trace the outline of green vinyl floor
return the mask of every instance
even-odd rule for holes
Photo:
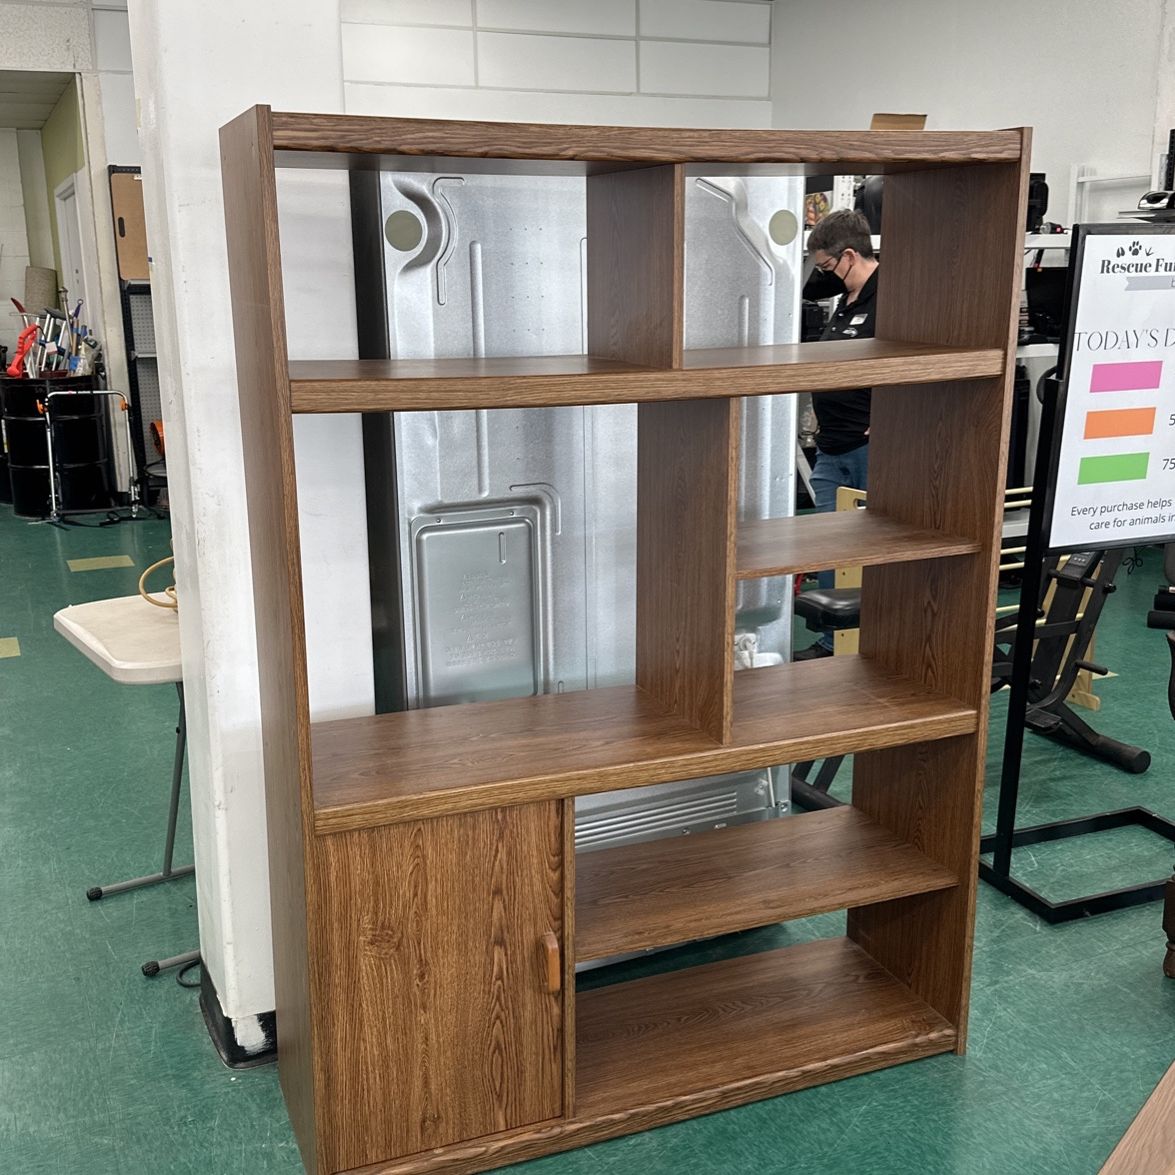
[[[86,888],[159,868],[176,699],[171,687],[126,687],[110,681],[52,631],[51,615],[66,604],[134,592],[139,570],[169,551],[166,522],[68,530],[28,525],[0,506],[0,1080],[0,1174],[140,1175],[144,1172],[259,1175],[301,1170],[272,1065],[236,1073],[222,1067],[204,1029],[195,992],[139,973],[140,962],[196,947],[195,883],[191,878],[90,904]],[[900,1066],[527,1164],[527,1175],[784,1172],[808,1175],[918,1173],[1095,1173],[1175,1055],[1175,984],[1160,975],[1164,944],[1158,903],[1051,929],[981,884],[968,1052]],[[1159,571],[1158,552],[1149,551],[1106,606],[1096,655],[1121,675],[1098,684],[1104,704],[1094,721],[1104,732],[1149,748],[1155,759],[1148,775],[1131,777],[1030,736],[1025,757],[1021,824],[1141,803],[1175,818],[1175,727],[1166,710],[1167,654],[1162,636],[1143,627]],[[1166,876],[1175,852],[1152,834],[1127,830],[1017,852],[1016,872],[1054,899]],[[843,916],[824,916],[646,958],[618,969],[629,975],[840,932]],[[1005,702],[994,699],[986,825],[991,825]],[[127,555],[133,565],[71,570],[67,561]],[[176,862],[191,860],[189,821],[184,811]],[[616,977],[599,971],[582,980],[588,986]]]

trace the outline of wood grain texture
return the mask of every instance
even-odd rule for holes
[[[636,565],[636,685],[717,743],[729,742],[733,707],[734,552],[739,466],[739,401],[711,400],[639,405],[638,411]]]
[[[732,743],[724,747],[666,710],[641,689],[625,686],[315,723],[313,727],[316,831],[323,833],[513,803],[564,797],[772,765],[809,758],[974,733],[977,711],[863,658],[849,656],[734,673],[735,718]]]
[[[693,131],[545,126],[275,114],[260,106],[224,130],[222,138],[260,652],[282,1083],[308,1170],[475,1171],[964,1045],[994,561],[1028,149],[1027,133]],[[642,402],[640,686],[349,720],[315,727],[311,757],[290,412],[476,408]],[[595,357],[292,366],[287,363],[273,168],[277,164],[430,168],[455,158],[470,170],[587,174],[596,223]],[[833,817],[891,840],[857,847],[884,900],[849,913],[849,942],[817,943],[574,996],[574,795],[857,751],[853,813]],[[919,549],[918,559],[865,567],[861,657],[732,674],[737,403],[723,397],[868,385],[885,390],[874,397],[870,506],[905,533],[869,549]],[[717,172],[888,172],[880,340],[809,348],[680,353],[680,201],[683,176]],[[705,901],[739,882],[707,881],[705,861],[680,860],[692,899],[669,927],[723,919]],[[831,849],[804,870],[832,869],[820,897],[858,893]],[[563,993],[550,993],[548,930],[561,940]],[[957,885],[906,893],[923,871],[958,879]],[[941,559],[943,535],[978,549]],[[626,927],[648,915],[633,897]]]
[[[468,409],[618,403],[834,390],[863,386],[878,387],[1002,375],[1005,363],[1004,351],[993,348],[954,348],[876,339],[683,352],[683,370],[654,370],[604,358],[583,355],[479,359],[295,361],[289,364],[293,411],[298,413]]]
[[[953,1028],[844,938],[814,942],[598,989],[581,995],[579,1076],[581,1095],[576,1119],[366,1169],[353,1175],[464,1175],[668,1123],[951,1050],[954,1046]]]
[[[558,802],[505,808],[322,838],[317,911],[321,919],[321,951],[314,961],[322,995],[318,1014],[330,1027],[321,1071],[330,1120],[323,1142],[323,1168],[334,1171],[560,1117],[563,1111],[563,1015],[561,994],[549,992],[541,944],[548,931],[563,943],[562,812]]]
[[[956,888],[850,911],[847,934],[958,1028],[965,1020],[970,976],[974,887],[972,862],[979,840],[978,810],[983,778],[975,786],[978,734],[955,740],[867,752],[854,761],[853,804],[931,859],[950,869],[961,882]],[[974,845],[965,842],[964,833],[974,827]]]
[[[587,351],[592,355],[647,367],[678,368],[681,363],[683,319],[684,186],[680,167],[666,166],[611,172],[590,177],[586,182],[587,258]]]
[[[267,109],[257,108],[222,128],[220,142],[242,437],[258,660],[280,1080],[304,1163],[311,1175],[318,1169],[318,1126],[315,1096],[315,1039],[322,1026],[314,1020],[308,959],[313,931],[313,896],[306,883],[306,870],[313,867],[309,725],[299,538],[275,181]]]
[[[877,565],[973,554],[980,550],[980,541],[895,521],[874,508],[743,522],[738,527],[736,573],[739,580],[797,573],[803,571]]]
[[[273,146],[280,151],[488,158],[512,161],[541,160],[619,161],[636,163],[783,162],[840,166],[845,173],[881,171],[886,164],[941,166],[953,163],[1019,161],[1022,146],[1019,131],[972,132],[716,130],[434,120],[272,112]]]
[[[563,954],[564,975],[563,980],[563,1110],[565,1118],[573,1117],[575,1110],[575,1087],[576,1053],[575,1040],[576,986],[575,976],[576,894],[577,861],[575,841],[575,799],[569,798],[561,801],[563,840],[563,940],[565,947]]]
[[[881,1047],[912,1047],[954,1038],[949,1025],[846,939],[813,942],[600,988],[580,995],[578,1028],[579,1116],[621,1113],[634,1106],[669,1102],[759,1078],[785,1071],[795,1075],[814,1069],[835,1068],[861,1053]]]
[[[579,962],[701,938],[956,886],[956,876],[863,814],[849,806],[803,814],[784,820],[768,820],[676,838],[582,853],[577,865],[576,956]]]
[[[1030,133],[1014,131],[1024,139],[1020,153],[1010,162],[982,168],[952,167],[906,173],[886,180],[881,234],[886,246],[880,281],[876,328],[879,337],[958,346],[1008,348],[1012,307],[1018,311],[1018,281],[1024,229],[1022,181],[1030,154]]]
[[[814,380],[824,379],[824,383],[815,382],[812,391],[859,386],[855,383],[864,373],[875,384],[899,384],[971,377],[980,366],[983,374],[1001,374],[1004,367],[1004,353],[996,348],[951,348],[882,337],[759,346],[687,349],[683,354],[683,367],[692,370],[722,371],[747,366],[782,366],[793,367],[816,364],[821,371],[812,373]],[[872,365],[867,372],[855,366],[866,360]],[[842,363],[854,366],[852,371],[842,372]]]
[[[853,804],[957,874],[962,884],[954,890],[852,912],[848,934],[958,1028],[957,1049],[965,1046],[993,628],[992,598],[995,594],[1011,393],[1011,364],[1003,377],[950,385],[909,387],[874,395],[871,425],[869,502],[897,521],[977,539],[981,551],[971,559],[868,567],[863,571],[860,653],[975,706],[982,717],[976,735],[942,745],[860,755],[854,766]],[[1018,315],[1028,147],[1026,133],[1023,164],[902,175],[887,185],[882,234],[896,244],[883,271],[877,328],[884,334],[945,344],[1013,348]]]
[[[1102,1167],[1099,1175],[1170,1175],[1175,1168],[1175,1064],[1160,1081]]]

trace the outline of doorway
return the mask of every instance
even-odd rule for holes
[[[58,229],[58,240],[61,264],[59,279],[60,305],[64,308],[74,304],[80,299],[88,306],[93,305],[87,293],[82,246],[80,214],[75,176],[71,176],[60,184],[54,191]]]

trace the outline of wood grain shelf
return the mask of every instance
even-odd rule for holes
[[[957,886],[955,875],[854,808],[847,806],[675,838],[580,853],[576,869],[576,958],[581,962],[889,900]]]
[[[961,348],[869,339],[779,346],[685,351],[682,369],[644,367],[589,355],[470,359],[356,360],[307,360],[290,362],[291,404],[294,413],[375,412],[601,404],[802,392],[972,379],[1001,375],[1005,356],[998,348]]]
[[[707,1111],[953,1049],[955,1029],[847,938],[813,942],[596,989],[578,995],[577,1068],[577,1118],[601,1118],[611,1114],[642,1119],[639,1129],[683,1116],[683,1101],[702,1103]]]
[[[312,728],[316,832],[321,834],[498,805],[597,792],[951,737],[976,731],[977,710],[864,658],[849,656],[735,673],[733,740],[722,746],[661,706],[642,690],[627,686],[419,710],[317,723]]]
[[[275,112],[271,112],[276,166],[346,168],[366,165],[393,170],[404,156],[416,170],[428,170],[428,159],[493,160],[497,170],[514,174],[542,174],[552,162],[644,165],[674,163],[704,166],[709,163],[763,165],[776,174],[882,174],[889,171],[1020,161],[1023,149],[1020,131],[868,131],[710,130],[478,121],[460,121]]]
[[[981,544],[975,540],[911,526],[888,517],[876,510],[865,509],[743,522],[737,530],[736,578],[744,580],[816,570],[875,565],[972,554],[981,550]]]

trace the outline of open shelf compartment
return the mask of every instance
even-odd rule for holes
[[[741,825],[680,838],[628,845],[578,854],[576,869],[576,959],[581,962],[780,922],[957,886],[954,874],[859,811],[846,807]]]
[[[317,723],[312,726],[315,831],[321,834],[498,805],[591,793],[970,734],[977,730],[977,710],[858,655],[735,673],[732,742],[723,746],[667,710],[643,690],[629,686],[417,710]]]
[[[684,1103],[694,1102],[696,1112],[706,1112],[954,1049],[955,1028],[848,939],[822,940],[596,989],[577,996],[576,1119],[599,1119],[611,1114],[628,1121],[616,1134],[684,1117]]]

